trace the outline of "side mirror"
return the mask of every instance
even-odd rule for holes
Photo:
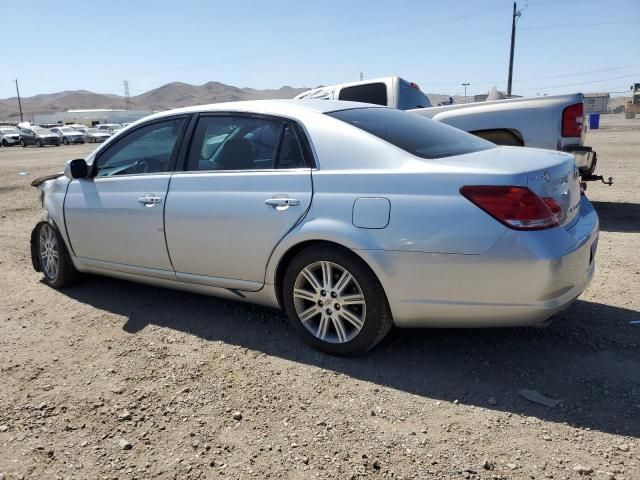
[[[65,163],[64,175],[70,179],[78,179],[87,178],[89,175],[89,170],[87,164],[84,159],[73,159],[75,160],[70,160]]]

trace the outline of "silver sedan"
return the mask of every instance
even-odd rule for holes
[[[366,351],[380,341],[392,327],[469,327],[540,325],[575,301],[593,277],[599,218],[581,190],[580,179],[570,154],[495,145],[451,127],[410,113],[359,103],[313,100],[244,102],[186,108],[161,113],[140,120],[106,141],[90,157],[67,162],[63,175],[33,182],[42,190],[43,217],[32,232],[31,245],[33,265],[53,288],[65,287],[86,272],[282,308],[296,331],[312,346],[333,354],[353,354]]]

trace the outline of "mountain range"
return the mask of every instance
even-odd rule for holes
[[[130,96],[130,108],[134,110],[165,110],[185,106],[233,101],[263,99],[292,98],[309,88],[296,88],[285,86],[276,90],[270,89],[260,90],[249,88],[240,88],[213,81],[200,86],[177,82],[170,83],[136,96]],[[32,96],[21,98],[25,120],[29,120],[36,113],[51,113],[75,109],[125,109],[125,100],[123,96],[108,94],[99,94],[84,90],[78,90]],[[0,120],[15,122],[19,120],[19,114],[17,97],[0,100]]]

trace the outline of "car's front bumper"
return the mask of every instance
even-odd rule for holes
[[[59,137],[41,137],[36,139],[36,144],[38,141],[43,145],[58,145],[62,142],[61,141]]]
[[[6,143],[7,146],[13,146],[18,145],[20,140],[19,136],[14,136],[16,137],[10,136],[6,136],[2,137],[3,143]]]
[[[85,137],[83,136],[67,136],[69,137],[65,137],[68,143],[78,143],[82,144],[85,143]]]
[[[357,251],[372,267],[378,276],[386,292],[395,324],[401,327],[487,327],[535,325],[543,322],[569,305],[584,291],[593,276],[595,265],[594,259],[598,236],[598,217],[590,202],[583,196],[579,220],[568,230],[560,227],[546,230],[529,232],[507,230],[501,239],[484,255],[472,255],[366,250]]]

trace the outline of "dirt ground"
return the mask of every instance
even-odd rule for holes
[[[335,358],[310,350],[296,337],[281,313],[260,307],[90,276],[81,284],[58,292],[44,285],[31,266],[28,251],[30,230],[39,217],[38,191],[28,185],[37,176],[60,171],[64,160],[85,156],[92,146],[0,149],[0,479],[282,478],[555,479],[640,480],[640,323],[640,278],[640,121],[603,116],[601,130],[588,132],[587,141],[600,152],[599,172],[615,178],[614,187],[592,183],[587,191],[600,215],[601,228],[596,277],[582,297],[547,329],[427,330],[395,330],[374,351],[354,359]],[[553,408],[528,401],[519,394],[524,388],[564,401]]]

